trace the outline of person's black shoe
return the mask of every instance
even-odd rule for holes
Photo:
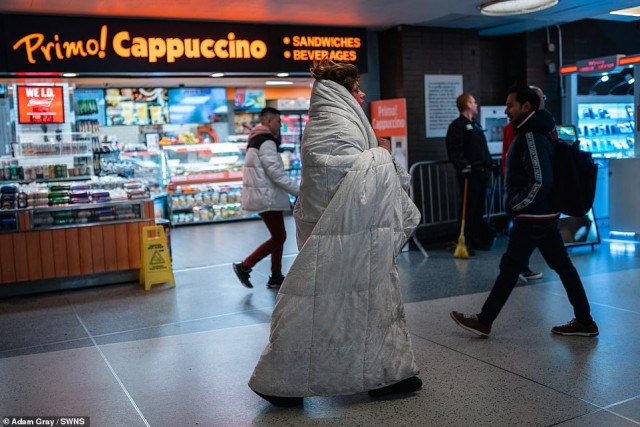
[[[422,381],[417,376],[413,376],[388,386],[368,391],[369,396],[374,397],[382,397],[394,394],[412,393],[418,391],[422,386]]]
[[[303,397],[288,397],[274,396],[262,394],[258,392],[253,391],[261,397],[266,400],[273,405],[279,407],[290,407],[299,406],[303,404]]]
[[[253,286],[249,280],[250,276],[251,269],[245,270],[241,263],[233,263],[232,266],[235,273],[238,278],[243,285],[244,286],[248,288],[253,288]]]
[[[281,273],[281,275],[274,277],[275,276],[270,276],[267,284],[267,288],[272,289],[279,289],[284,281],[285,277]]]

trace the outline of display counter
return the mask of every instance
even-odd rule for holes
[[[171,225],[182,225],[217,222],[258,217],[243,211],[241,203],[242,181],[242,171],[246,149],[246,142],[228,143],[201,144],[163,147],[170,173],[170,211]]]
[[[155,225],[153,214],[153,202],[149,199],[140,199],[51,207],[0,210],[0,218],[6,226],[0,230],[0,297],[131,281],[137,281],[140,267],[140,240],[143,227]]]
[[[609,221],[611,237],[622,237],[634,240],[640,240],[640,197],[638,193],[638,188],[640,188],[640,157],[633,157],[631,158],[609,159]]]

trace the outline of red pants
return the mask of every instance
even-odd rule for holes
[[[286,232],[284,222],[283,211],[268,211],[260,214],[261,218],[265,223],[272,237],[263,243],[248,256],[242,263],[245,269],[253,268],[257,263],[267,256],[271,254],[271,269],[272,277],[279,277],[282,273],[281,269],[283,249],[284,243],[286,239]]]

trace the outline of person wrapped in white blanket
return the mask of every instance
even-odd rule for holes
[[[422,386],[405,319],[396,261],[398,253],[419,222],[420,214],[408,195],[409,175],[392,160],[389,140],[376,137],[362,108],[365,95],[360,88],[360,76],[355,65],[338,63],[326,59],[313,65],[311,72],[314,78],[308,122],[302,138],[302,177],[299,197],[294,209],[299,253],[279,291],[272,317],[270,338],[249,382],[249,388],[277,407],[301,405],[304,397],[344,395],[367,391],[373,397],[415,392]]]

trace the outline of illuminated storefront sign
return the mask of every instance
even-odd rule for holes
[[[366,34],[363,29],[349,28],[274,26],[222,23],[165,21],[31,16],[21,15],[3,15],[2,21],[7,37],[4,47],[8,73],[27,72],[39,73],[67,71],[101,73],[151,72],[160,74],[182,72],[308,72],[310,63],[328,56],[337,61],[354,63],[362,73],[367,72],[366,49]]]

